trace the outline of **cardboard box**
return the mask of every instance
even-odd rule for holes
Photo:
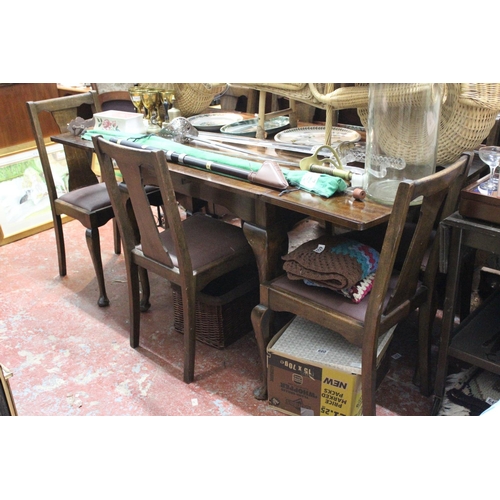
[[[290,415],[313,416],[353,416],[362,414],[361,374],[361,349],[349,343],[339,334],[300,317],[296,317],[271,340],[267,349],[268,375],[268,397],[270,405],[276,409]],[[395,327],[379,337],[378,360],[379,364],[391,340]]]

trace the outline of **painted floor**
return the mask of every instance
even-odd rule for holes
[[[197,342],[195,381],[188,385],[182,381],[183,336],[174,330],[172,292],[168,284],[151,275],[152,308],[142,315],[140,348],[132,349],[129,345],[127,286],[123,255],[114,255],[111,222],[101,230],[102,254],[110,306],[102,309],[97,306],[97,285],[84,237],[84,229],[77,221],[64,224],[68,275],[62,279],[58,274],[54,231],[50,229],[4,246],[0,248],[1,285],[0,290],[0,362],[13,372],[10,384],[19,415],[24,416],[286,416],[253,397],[253,390],[259,383],[259,361],[255,339],[251,332],[221,351]],[[413,320],[399,326],[389,352],[392,357],[390,369],[377,392],[378,415],[429,415],[432,404],[431,398],[424,398],[412,382],[416,334]]]

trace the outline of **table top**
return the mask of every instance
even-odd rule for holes
[[[460,229],[471,230],[480,233],[488,233],[492,235],[500,235],[500,225],[493,222],[485,221],[473,218],[465,217],[457,211],[441,221],[441,225],[446,226],[452,226]]]
[[[387,221],[391,212],[391,207],[374,202],[370,200],[356,201],[350,195],[343,193],[336,194],[328,199],[303,190],[299,190],[283,193],[278,190],[204,170],[172,163],[169,163],[171,172],[211,185],[215,185],[220,189],[235,193],[242,196],[255,198],[264,203],[299,213],[328,222],[337,227],[348,230],[364,230]],[[51,137],[51,141],[78,148],[88,150],[93,150],[93,142],[68,133]],[[273,154],[272,149],[268,149],[265,154]],[[279,158],[284,156],[282,152],[276,158],[279,164]],[[288,158],[298,161],[297,156],[291,156]]]
[[[441,272],[447,273],[450,263],[450,250],[460,253],[463,246],[491,252],[500,256],[500,225],[491,222],[465,217],[457,211],[452,214],[440,222],[440,259],[439,266]],[[458,248],[452,245],[452,238],[450,232],[450,228],[460,233]]]

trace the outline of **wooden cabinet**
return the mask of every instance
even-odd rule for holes
[[[26,102],[32,100],[34,101],[59,97],[57,83],[2,83],[0,86],[0,156],[35,147],[35,144],[27,109]],[[49,127],[50,135],[58,133],[58,129],[54,121],[50,115],[45,118],[47,121],[46,126]]]

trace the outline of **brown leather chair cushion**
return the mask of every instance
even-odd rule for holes
[[[297,281],[288,279],[285,274],[272,281],[272,289],[280,289],[313,301],[319,304],[332,309],[360,321],[364,321],[366,313],[366,308],[368,304],[368,296],[358,303],[354,303],[345,297],[326,288],[315,287],[306,285],[303,281]],[[388,302],[391,294],[397,281],[397,277],[393,277],[390,281],[388,291],[384,303],[384,307]]]
[[[241,251],[245,250],[251,253],[251,248],[242,231],[241,228],[232,225],[203,214],[196,214],[184,220],[183,225],[191,259],[194,269],[199,269],[218,260],[224,260],[229,256]],[[164,245],[167,249],[173,264],[177,267],[178,263],[175,248],[169,230],[165,230],[160,236]]]
[[[105,183],[99,183],[97,184],[77,189],[69,192],[59,197],[59,199],[68,203],[79,207],[90,212],[112,205],[111,203]]]

